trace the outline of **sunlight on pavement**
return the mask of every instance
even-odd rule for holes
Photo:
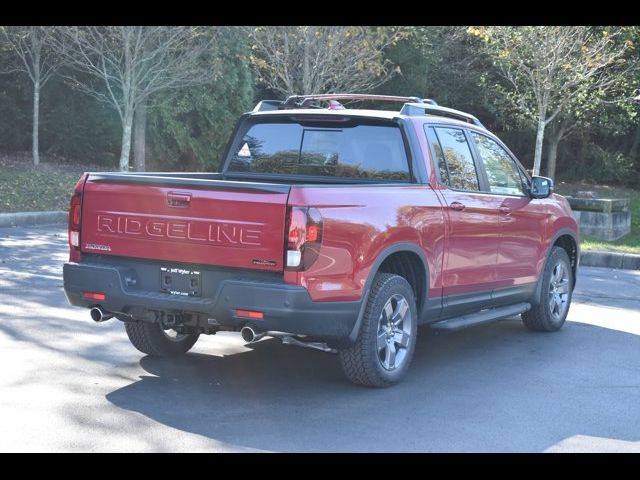
[[[569,322],[574,322],[586,324],[631,334],[640,335],[640,311],[615,307],[596,305],[588,303],[575,303],[571,305],[567,320]]]
[[[627,441],[610,438],[584,435],[575,435],[561,441],[545,450],[546,453],[564,453],[568,452],[585,453],[640,453],[640,441]]]

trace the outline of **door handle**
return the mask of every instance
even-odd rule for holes
[[[500,213],[507,215],[511,213],[512,211],[512,209],[508,207],[504,206],[500,206],[499,209]]]
[[[465,209],[465,205],[459,202],[453,202],[449,205],[450,207],[450,208],[457,211],[461,211]]]
[[[168,206],[173,207],[179,207],[183,208],[189,206],[191,198],[191,194],[187,193],[183,194],[181,193],[169,192],[167,195],[167,202]]]

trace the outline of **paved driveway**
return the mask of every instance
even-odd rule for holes
[[[411,370],[403,383],[391,389],[373,390],[353,386],[343,379],[336,356],[265,340],[246,348],[236,333],[202,337],[187,357],[170,361],[143,356],[129,344],[121,322],[92,323],[86,310],[68,307],[62,290],[61,267],[67,256],[66,230],[58,227],[0,229],[0,451],[237,451],[256,450],[279,451],[640,451],[640,272],[582,268],[566,327],[558,334],[532,334],[523,329],[519,317],[444,335],[423,328]]]

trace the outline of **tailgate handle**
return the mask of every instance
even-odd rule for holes
[[[169,207],[184,208],[189,206],[191,199],[191,193],[185,193],[169,192],[167,195],[167,203]]]

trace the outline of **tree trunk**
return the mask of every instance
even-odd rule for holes
[[[146,148],[146,132],[147,110],[146,102],[143,102],[136,107],[134,123],[134,170],[142,172],[146,170],[145,154]]]
[[[126,172],[129,168],[129,159],[131,146],[133,115],[133,109],[129,107],[126,107],[123,122],[122,144],[121,149],[121,154],[119,163],[120,171]]]
[[[307,27],[303,30],[304,32],[304,42],[303,65],[303,95],[312,94],[310,86],[310,70],[309,47],[309,35],[311,35],[311,27]]]
[[[546,124],[542,115],[539,117],[536,139],[534,159],[533,173],[534,177],[540,175],[541,160],[544,136],[544,131]]]
[[[40,83],[38,79],[34,83],[33,108],[32,150],[32,155],[34,166],[38,166],[40,162],[39,153],[39,110],[40,88]]]
[[[561,121],[559,125],[552,131],[549,140],[548,150],[547,171],[547,176],[553,179],[555,178],[556,169],[557,161],[557,153],[559,144],[564,134],[565,130],[565,122]]]

